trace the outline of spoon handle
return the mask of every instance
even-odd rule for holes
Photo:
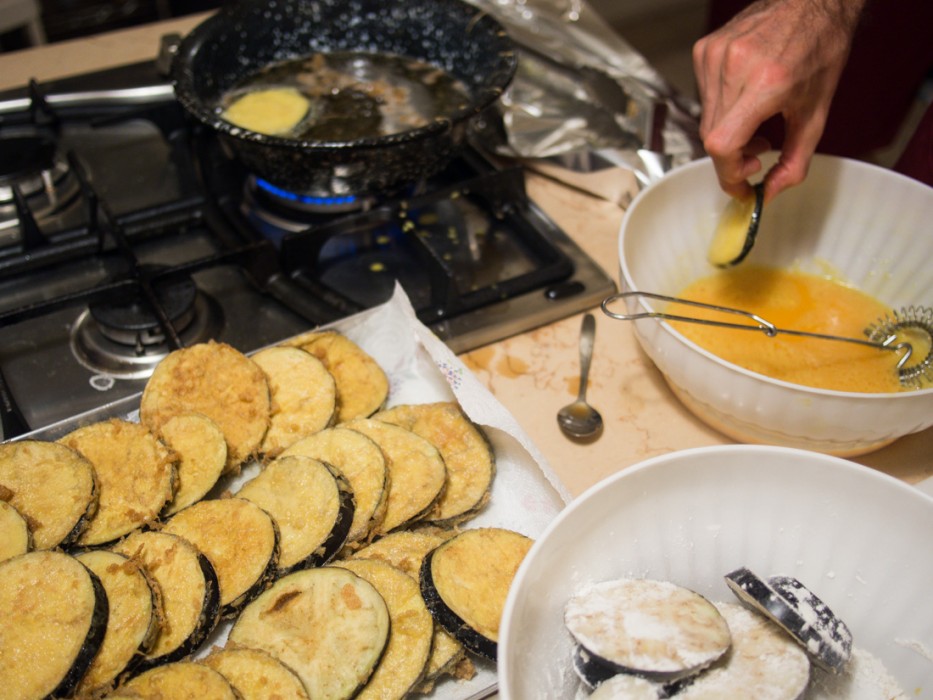
[[[592,313],[587,313],[583,318],[581,328],[581,333],[579,342],[580,356],[580,378],[578,398],[583,399],[585,395],[588,381],[588,377],[594,345],[595,329],[595,319]]]

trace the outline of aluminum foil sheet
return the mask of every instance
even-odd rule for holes
[[[592,8],[580,0],[469,0],[473,4],[496,17],[506,28],[519,49],[519,65],[514,81],[500,101],[501,124],[486,123],[480,143],[496,155],[519,159],[528,167],[605,198],[631,197],[607,183],[615,170],[633,172],[640,186],[650,184],[672,167],[704,155],[698,135],[699,107],[695,100],[677,93],[652,66],[604,21]]]

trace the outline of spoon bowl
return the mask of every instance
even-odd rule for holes
[[[578,396],[576,400],[559,410],[557,418],[560,429],[568,436],[574,438],[583,438],[590,437],[598,433],[603,428],[603,419],[599,412],[587,403],[586,394],[589,370],[591,362],[594,343],[595,329],[595,317],[588,313],[583,318],[579,343],[580,353],[580,379]]]

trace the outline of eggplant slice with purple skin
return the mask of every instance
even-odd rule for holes
[[[693,675],[712,664],[727,652],[731,643],[730,631],[724,618],[710,601],[695,592],[667,581],[631,578],[623,578],[589,585],[571,598],[565,609],[565,624],[573,639],[602,665],[619,673],[635,674],[660,683],[672,683]]]
[[[57,551],[44,550],[23,554],[0,564],[0,618],[4,627],[0,639],[0,688],[4,698],[18,699],[70,697],[87,671],[103,643],[109,614],[108,600],[100,580],[74,557]]]
[[[175,535],[154,531],[136,531],[112,549],[139,563],[161,591],[164,620],[162,628],[150,651],[131,665],[129,673],[138,674],[154,667],[184,659],[196,651],[216,627],[220,614],[220,592],[216,574],[208,558],[189,542]]]
[[[492,661],[496,660],[500,621],[508,592],[517,570],[533,543],[531,539],[519,533],[501,528],[488,527],[465,530],[434,549],[423,560],[420,578],[422,596],[435,621],[468,650]]]
[[[746,568],[740,568],[726,575],[725,582],[742,602],[766,616],[785,630],[805,649],[815,663],[831,673],[839,673],[845,666],[850,658],[853,639],[851,632],[845,623],[833,613],[828,606],[798,580],[788,576],[772,576],[767,581]]]

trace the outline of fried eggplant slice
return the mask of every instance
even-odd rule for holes
[[[443,532],[433,527],[415,530],[397,530],[356,551],[352,559],[372,559],[384,561],[397,567],[415,579],[420,581],[422,562],[431,551],[456,534],[454,530]],[[418,692],[430,692],[433,682],[442,675],[450,674],[460,678],[471,678],[475,673],[475,667],[466,655],[464,646],[439,625],[435,624],[432,648],[423,679]]]
[[[161,605],[158,590],[139,565],[121,554],[105,550],[91,550],[75,557],[99,578],[107,597],[109,606],[109,615],[102,645],[78,687],[78,697],[97,697],[111,689],[136,659],[146,653],[155,641],[161,628]]]
[[[487,502],[495,474],[495,458],[492,448],[483,433],[463,412],[456,402],[438,402],[436,403],[399,405],[378,413],[373,418],[404,427],[423,437],[437,447],[447,467],[447,482],[445,490],[434,511],[425,519],[447,526],[459,523],[475,515]]]
[[[175,453],[178,459],[176,470],[176,490],[173,498],[161,515],[170,516],[205,497],[217,483],[224,472],[227,459],[227,446],[223,433],[213,420],[201,414],[175,415],[162,425],[160,437]]]
[[[359,432],[338,426],[321,431],[297,442],[283,452],[281,457],[299,455],[314,458],[333,466],[346,478],[354,494],[355,504],[354,515],[347,538],[347,545],[367,541],[383,521],[386,509],[388,489],[388,473],[383,452],[371,439]]]
[[[833,613],[831,609],[796,579],[786,576],[772,576],[766,581],[745,567],[725,575],[725,582],[741,601],[766,616],[781,627],[804,648],[814,661],[824,669],[832,673],[839,673],[850,659],[853,637],[845,623]]]
[[[268,586],[275,577],[279,558],[279,534],[277,525],[271,516],[256,504],[243,498],[223,498],[201,501],[179,512],[164,525],[161,531],[181,537],[191,543],[208,558],[217,576],[220,593],[221,618],[230,617]]]
[[[102,644],[107,624],[108,610],[107,598],[100,580],[74,557],[57,551],[44,550],[27,553],[0,563],[0,689],[3,697],[9,700],[31,700],[38,698],[71,696]]]
[[[263,349],[251,357],[267,376],[272,399],[271,422],[260,449],[266,458],[273,458],[298,440],[318,432],[330,426],[336,415],[337,396],[335,380],[321,361],[313,355],[297,347],[280,346]]]
[[[32,542],[26,519],[9,503],[0,499],[0,562],[28,552],[32,547]]]
[[[775,700],[796,700],[804,696],[810,677],[810,663],[804,650],[771,621],[739,604],[719,603],[717,607],[728,624],[732,639],[731,648],[723,658],[701,673],[678,692],[677,697],[687,700],[718,700],[722,698],[739,698],[766,697]]]
[[[207,557],[188,541],[175,535],[154,531],[139,531],[130,535],[115,546],[113,550],[136,561],[157,585],[161,595],[163,617],[161,629],[150,650],[131,669],[138,673],[160,665],[181,660],[196,651],[218,623],[220,610],[219,587],[216,574]]]
[[[243,610],[229,633],[229,643],[264,650],[279,659],[298,675],[311,698],[330,700],[344,700],[352,697],[367,682],[380,660],[388,641],[390,625],[389,613],[385,601],[372,584],[346,569],[327,566],[298,571],[281,578]]]
[[[100,493],[97,511],[77,541],[81,546],[96,546],[109,543],[155,520],[174,494],[175,455],[144,426],[123,420],[111,419],[78,428],[60,439],[61,443],[80,453],[92,463],[99,482]]]
[[[215,650],[200,662],[222,674],[244,700],[309,700],[309,696],[301,680],[290,668],[267,652],[257,649],[234,646]]]
[[[155,667],[131,679],[118,690],[129,697],[136,697],[142,700],[229,700],[240,700],[239,696],[223,675],[211,668],[202,664],[189,661],[181,661]]]
[[[670,582],[635,578],[623,578],[589,585],[572,597],[565,609],[565,625],[576,642],[587,652],[604,665],[621,673],[634,673],[656,682],[669,683],[692,675],[707,667],[725,654],[731,643],[728,624],[715,606],[700,594]]]
[[[25,518],[33,539],[33,547],[38,550],[70,546],[81,536],[98,507],[99,493],[97,478],[92,464],[77,451],[58,443],[29,440],[0,444],[0,498],[8,502]]]
[[[390,633],[386,649],[378,665],[372,675],[356,697],[362,700],[401,700],[420,683],[424,675],[431,650],[434,625],[433,619],[421,596],[418,582],[402,570],[383,561],[362,559],[341,561],[336,566],[345,568],[372,584],[385,601],[390,617]]]
[[[271,403],[269,388],[265,375],[256,363],[230,345],[212,341],[173,351],[158,364],[144,388],[140,408],[140,420],[157,435],[169,419],[179,414],[201,413],[214,420],[224,434],[228,448],[225,473],[236,473],[242,463],[257,454],[270,422]]]
[[[236,495],[252,502],[267,512],[277,524],[280,534],[280,550],[278,576],[295,570],[325,564],[343,547],[352,521],[354,505],[352,490],[346,480],[331,466],[318,460],[301,456],[283,456],[271,462],[257,475],[243,485]]]
[[[409,430],[387,422],[364,418],[358,418],[343,425],[347,428],[359,432],[373,440],[383,452],[389,476],[386,510],[383,521],[376,530],[376,534],[384,534],[412,523],[426,516],[442,496],[446,485],[447,471],[443,459],[435,446],[428,441]]]
[[[491,660],[496,660],[500,621],[508,592],[517,570],[533,543],[532,539],[511,530],[490,527],[467,530],[450,539],[427,555],[423,561],[420,582],[422,595],[435,620],[470,651]]]
[[[389,394],[389,382],[385,373],[376,361],[357,344],[344,335],[334,331],[315,331],[292,338],[287,344],[299,347],[320,359],[335,379],[337,391],[337,408],[336,423],[342,423],[360,417],[368,417],[383,407]]]

